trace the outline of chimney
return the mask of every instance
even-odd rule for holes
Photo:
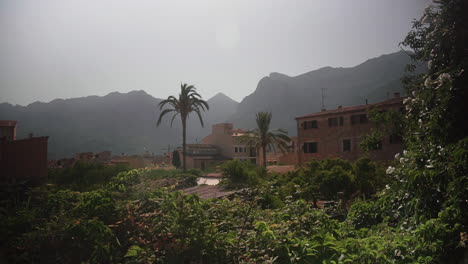
[[[368,99],[366,97],[365,102],[366,106],[368,103]]]
[[[342,109],[342,105],[340,105],[339,104],[338,109]]]
[[[33,138],[33,133],[29,133],[29,138]]]
[[[394,98],[400,98],[400,93],[398,92],[394,92]]]

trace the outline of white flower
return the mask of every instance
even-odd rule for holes
[[[405,158],[400,158],[399,162],[400,160],[400,163],[404,163],[405,162]]]
[[[427,77],[424,82],[424,86],[427,88],[431,88],[432,83],[432,79],[431,81],[430,77]]]
[[[398,153],[395,155],[395,159],[399,159],[400,157],[400,153]]]
[[[388,184],[384,187],[388,190],[390,189],[390,186]]]
[[[386,174],[392,174],[395,170],[395,168],[391,166],[389,166],[386,171]]]
[[[444,82],[452,80],[451,79],[451,75],[448,73],[444,73],[440,75],[439,76],[438,78],[440,82],[444,83]]]
[[[408,153],[408,151],[407,150],[403,150],[403,154],[405,157]]]
[[[427,64],[428,68],[431,69],[432,68],[432,64],[433,64],[432,60],[429,60]]]

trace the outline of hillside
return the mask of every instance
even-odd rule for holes
[[[161,99],[155,98],[143,91],[133,91],[128,93],[120,93],[114,92],[102,97],[96,96],[68,99],[57,99],[48,103],[36,102],[26,106],[16,106],[6,103],[0,104],[0,119],[17,120],[18,124],[17,133],[19,138],[24,138],[30,133],[39,136],[49,136],[49,158],[57,158],[71,156],[77,152],[109,150],[117,154],[124,153],[128,154],[150,152],[159,153],[171,143],[172,147],[181,142],[181,130],[180,121],[175,121],[172,129],[169,124],[169,116],[160,127],[156,127],[156,122],[159,112],[157,106]],[[233,112],[236,107],[237,103],[226,96],[218,95],[208,100],[212,109],[205,114],[206,128],[202,129],[194,115],[191,119],[188,131],[188,141],[192,142],[203,137],[211,124],[218,122]]]
[[[395,92],[405,93],[400,80],[404,73],[404,68],[411,60],[405,52],[398,52],[371,59],[354,67],[346,68],[339,68],[325,67],[293,77],[278,73],[272,73],[260,80],[255,91],[241,101],[235,114],[228,119],[238,127],[254,127],[255,113],[261,111],[271,111],[273,115],[273,127],[287,129],[292,135],[296,135],[295,117],[319,111],[322,107],[322,88],[324,93],[324,103],[326,109],[333,109],[340,105],[345,106],[364,104],[366,99],[371,103],[386,99]]]
[[[168,116],[160,127],[156,127],[156,122],[159,112],[157,106],[161,99],[155,98],[143,91],[134,91],[127,93],[114,92],[104,96],[92,96],[69,99],[57,99],[48,103],[36,102],[26,106],[16,106],[6,103],[0,104],[0,119],[18,120],[18,138],[24,138],[31,132],[38,136],[49,136],[49,158],[56,158],[70,156],[78,152],[111,150],[115,154],[125,153],[129,154],[149,152],[160,153],[170,144],[172,148],[181,143],[181,130],[180,121],[175,121],[172,129]],[[327,109],[335,108],[339,105],[345,106],[363,104],[367,98],[370,103],[385,99],[394,92],[404,93],[400,80],[404,73],[404,68],[410,59],[403,51],[371,59],[359,65],[349,68],[338,68],[326,67],[293,77],[278,73],[272,73],[260,80],[255,91],[238,103],[220,92],[208,100],[211,109],[204,114],[205,127],[201,128],[196,114],[188,120],[188,142],[193,143],[198,142],[211,131],[211,125],[225,121],[233,122],[236,127],[254,128],[255,113],[261,111],[273,111],[273,128],[286,128],[292,136],[296,134],[295,117],[321,110],[321,88],[325,93],[325,105]]]

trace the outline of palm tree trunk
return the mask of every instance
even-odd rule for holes
[[[183,170],[185,173],[186,169],[186,119],[184,118],[182,118],[183,137]]]
[[[267,166],[266,155],[266,145],[264,146],[262,146],[263,163],[264,168],[268,167]]]

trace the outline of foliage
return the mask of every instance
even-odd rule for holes
[[[430,62],[428,74],[410,77],[407,81],[410,97],[405,103],[406,111],[404,118],[408,132],[404,138],[408,148],[397,157],[398,164],[393,164],[386,171],[391,180],[384,176],[381,166],[366,159],[360,159],[353,163],[337,159],[310,162],[305,168],[286,174],[271,174],[239,161],[231,161],[222,168],[228,183],[247,188],[229,198],[202,200],[197,195],[186,195],[174,190],[175,186],[200,175],[198,171],[131,170],[117,173],[105,181],[100,181],[101,188],[97,189],[93,181],[71,181],[66,174],[52,179],[68,179],[64,185],[53,186],[47,185],[25,191],[23,195],[10,195],[2,204],[0,219],[0,246],[2,255],[11,263],[240,263],[463,263],[467,256],[468,145],[462,108],[467,106],[455,103],[466,98],[466,75],[462,70],[466,67],[465,40],[460,19],[468,15],[462,12],[467,9],[460,0],[437,2],[437,7],[428,9],[422,19],[417,21],[404,43],[414,49],[416,59]],[[351,206],[346,220],[341,222],[328,216],[325,210],[315,208],[316,199],[335,198],[338,191],[350,197],[357,193],[367,195]],[[149,185],[160,180],[171,185],[157,185],[135,200],[132,195],[143,185]],[[78,186],[86,191],[76,191]]]
[[[378,148],[378,146],[386,137],[390,136],[397,140],[402,140],[403,136],[404,127],[403,116],[401,112],[395,110],[391,110],[383,111],[376,109],[371,109],[368,114],[370,119],[373,123],[374,126],[368,134],[363,136],[358,146],[365,151],[373,150]]]
[[[413,22],[413,29],[401,44],[412,50],[411,56],[415,62],[427,64],[428,72],[407,76],[404,81],[409,95],[404,101],[405,109],[404,124],[406,128],[405,135],[406,150],[395,158],[400,162],[395,167],[391,166],[386,170],[394,179],[375,202],[357,205],[351,212],[349,219],[354,226],[391,226],[411,233],[405,246],[409,250],[400,254],[419,263],[452,263],[457,259],[462,260],[465,249],[459,235],[467,231],[466,219],[468,219],[467,203],[468,179],[466,154],[468,127],[465,121],[468,100],[467,79],[467,32],[466,23],[468,14],[464,11],[468,8],[466,1],[453,0],[449,1],[435,1],[435,5],[428,7],[421,19]],[[408,65],[408,71],[413,71],[416,65]]]
[[[227,187],[232,188],[238,188],[255,185],[257,182],[257,177],[255,165],[249,162],[239,160],[235,159],[227,162],[222,165],[221,170],[224,177],[223,182]]]
[[[177,99],[175,96],[170,96],[165,100],[161,101],[159,104],[159,110],[161,110],[157,123],[158,127],[160,125],[164,116],[170,113],[174,113],[171,120],[171,127],[175,118],[180,115],[182,124],[183,134],[182,136],[183,140],[183,146],[182,157],[183,155],[182,165],[184,172],[186,169],[186,123],[187,119],[192,112],[196,113],[199,118],[201,125],[204,126],[204,123],[200,112],[209,110],[209,106],[207,102],[201,99],[201,95],[196,92],[196,89],[193,85],[181,84],[181,90]],[[170,106],[169,108],[165,108],[166,104]]]
[[[272,115],[270,112],[259,112],[256,116],[257,129],[253,130],[241,137],[241,141],[251,147],[256,149],[258,154],[259,150],[262,150],[262,154],[263,165],[266,169],[267,160],[266,162],[266,152],[268,145],[278,149],[284,153],[288,147],[287,143],[291,141],[285,130],[281,129],[270,131],[270,126]]]
[[[172,154],[172,164],[174,167],[179,168],[181,164],[180,160],[180,156],[178,151],[176,150],[174,150]]]
[[[112,166],[108,166],[98,163],[92,163],[76,162],[72,167],[63,169],[49,169],[48,182],[51,183],[63,186],[67,186],[72,189],[81,191],[95,189],[102,187],[102,185],[108,181],[115,175],[120,172],[129,170],[128,165],[123,164],[119,164]]]

